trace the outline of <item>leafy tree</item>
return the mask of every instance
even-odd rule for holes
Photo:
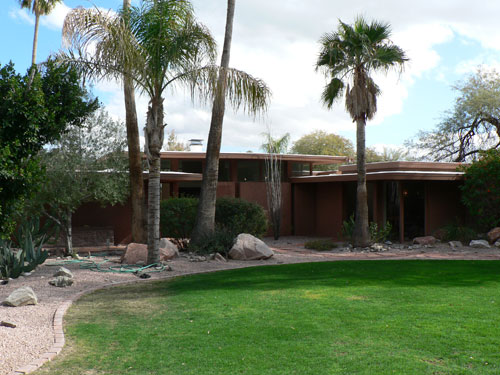
[[[56,5],[63,0],[18,0],[22,8],[26,8],[30,9],[35,16],[35,26],[33,43],[32,56],[32,65],[36,64],[37,45],[38,41],[38,36],[39,22],[40,16],[49,14],[53,10]]]
[[[196,222],[191,240],[195,245],[214,232],[215,226],[215,214],[219,161],[226,96],[230,99],[237,109],[243,101],[248,112],[254,114],[267,107],[269,90],[263,81],[249,77],[242,84],[238,84],[236,92],[239,98],[235,101],[234,95],[231,91],[231,80],[229,65],[235,5],[235,0],[228,0],[225,34],[220,69],[217,69],[215,92],[213,103],[211,123],[207,145],[205,170],[204,170]]]
[[[182,142],[178,141],[177,137],[175,133],[175,130],[172,129],[168,134],[167,143],[167,151],[187,151],[188,147]]]
[[[146,119],[145,136],[146,141],[145,150],[149,166],[148,191],[148,262],[154,263],[159,260],[160,158],[160,153],[163,143],[165,129],[163,106],[164,101],[163,96],[166,89],[179,85],[187,86],[193,96],[197,95],[203,101],[213,98],[216,92],[220,68],[212,64],[215,58],[215,42],[207,29],[196,21],[191,4],[185,0],[150,0],[142,2],[141,7],[131,7],[125,23],[122,11],[118,14],[104,13],[97,9],[75,8],[66,18],[64,28],[64,37],[72,48],[66,53],[61,53],[59,57],[77,67],[84,76],[93,79],[108,78],[121,79],[125,73],[131,78],[135,86],[150,98]],[[248,110],[252,111],[254,102],[243,100],[261,92],[260,82],[244,72],[231,69],[227,71],[227,95],[234,106],[239,107],[243,102]]]
[[[299,138],[293,145],[290,153],[301,154],[320,155],[343,156],[354,157],[355,153],[354,147],[351,141],[344,137],[331,133],[320,130],[316,130]]]
[[[80,85],[79,76],[75,71],[49,61],[40,68],[32,68],[30,73],[23,76],[15,72],[12,62],[0,68],[0,147],[0,236],[8,236],[13,226],[13,215],[22,208],[24,200],[37,190],[44,172],[40,167],[36,156],[44,145],[56,141],[68,126],[80,126],[87,116],[98,107],[98,102],[89,98],[87,91]]]
[[[362,17],[358,17],[352,26],[341,21],[337,31],[324,34],[320,40],[321,48],[316,65],[317,70],[322,70],[329,80],[322,94],[322,99],[327,108],[331,108],[334,102],[342,97],[345,87],[345,104],[348,112],[357,125],[357,186],[356,223],[354,231],[354,246],[365,246],[370,243],[366,181],[365,128],[367,120],[372,119],[376,112],[376,100],[380,90],[369,74],[375,71],[386,71],[392,68],[402,68],[407,59],[403,50],[390,41],[390,28],[389,24],[377,22],[367,23]]]
[[[479,230],[489,230],[494,227],[500,226],[500,150],[490,150],[479,153],[479,159],[469,166],[465,168],[465,179],[464,183],[461,187],[462,191],[462,200],[474,218]]]
[[[37,212],[53,221],[64,235],[67,253],[73,255],[72,238],[72,213],[85,202],[95,201],[105,204],[115,204],[124,202],[128,195],[127,159],[125,152],[126,139],[123,124],[112,120],[106,112],[97,111],[81,126],[74,126],[47,150],[41,152],[41,165],[46,171],[46,177],[39,192],[28,203],[28,212]]]
[[[418,141],[408,141],[407,145],[416,149],[425,151],[424,158],[439,161],[450,161],[461,162],[474,160],[482,150],[496,149],[500,148],[500,74],[495,71],[487,71],[479,69],[476,73],[470,76],[463,82],[458,83],[454,88],[459,94],[455,102],[454,109],[448,112],[442,122],[432,131],[422,131],[417,135]]]

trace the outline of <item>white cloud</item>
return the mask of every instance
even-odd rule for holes
[[[16,20],[27,23],[31,25],[34,25],[35,21],[34,22],[34,17],[31,17],[27,10],[24,7],[23,9],[17,8],[12,8],[9,12],[9,17]]]
[[[71,8],[65,5],[63,2],[57,4],[50,14],[40,17],[40,23],[44,26],[49,28],[53,30],[61,30],[66,16],[70,12]]]
[[[464,42],[478,43],[485,48],[500,52],[500,35],[497,31],[497,17],[500,12],[500,1],[486,0],[475,6],[466,0],[422,1],[411,3],[411,10],[408,2],[397,0],[368,1],[364,0],[341,0],[333,2],[325,0],[287,1],[252,0],[237,3],[230,64],[266,81],[273,93],[269,112],[263,121],[255,122],[245,115],[227,110],[224,122],[223,144],[224,148],[238,148],[243,151],[250,149],[257,150],[262,141],[262,134],[268,124],[277,137],[289,132],[293,141],[314,130],[348,133],[354,142],[355,128],[341,101],[329,111],[321,105],[320,96],[326,80],[313,69],[319,48],[318,40],[324,32],[336,30],[338,19],[351,23],[357,14],[365,15],[367,19],[387,21],[392,25],[394,42],[406,51],[410,61],[402,74],[392,73],[387,76],[380,74],[373,76],[382,90],[376,117],[368,126],[378,126],[391,116],[401,113],[414,85],[423,78],[446,83],[450,70],[442,64],[443,57],[438,52],[439,47],[457,39]],[[180,140],[185,141],[191,138],[203,138],[206,145],[210,120],[210,108],[193,105],[181,89],[165,99],[167,129],[174,129]],[[194,0],[194,6],[200,21],[208,26],[222,46],[227,3]],[[107,93],[117,91],[107,102],[107,108],[112,114],[124,118],[123,99],[120,85],[101,83],[99,87]],[[456,73],[466,73],[480,64],[500,65],[485,49],[484,56],[477,56],[457,64]],[[138,115],[142,130],[147,107],[147,98],[142,97],[138,101]],[[64,17],[55,15],[51,25],[57,26]]]

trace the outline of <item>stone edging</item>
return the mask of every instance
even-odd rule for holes
[[[37,359],[28,364],[21,367],[8,374],[9,375],[22,375],[31,373],[37,370],[45,364],[55,358],[62,350],[65,344],[65,337],[63,327],[63,318],[66,312],[73,303],[83,296],[99,290],[106,289],[117,286],[123,286],[129,284],[135,284],[159,281],[182,276],[199,274],[210,273],[226,270],[230,270],[231,268],[226,269],[219,269],[206,271],[192,272],[179,275],[175,275],[146,280],[133,280],[118,282],[113,282],[94,287],[80,292],[74,295],[59,305],[54,314],[53,322],[52,323],[54,335],[54,342],[51,348]],[[248,266],[238,268],[247,268]],[[251,267],[254,265],[248,265]]]
[[[65,344],[65,337],[63,327],[63,318],[66,312],[73,303],[83,296],[102,289],[106,289],[111,287],[144,282],[149,282],[161,280],[164,278],[157,278],[159,279],[145,280],[136,280],[120,282],[113,282],[88,289],[80,292],[74,295],[69,299],[60,304],[55,311],[52,324],[54,336],[54,343],[48,351],[44,353],[37,359],[28,364],[21,367],[7,375],[19,375],[28,374],[38,370],[41,366],[55,358],[62,350]]]

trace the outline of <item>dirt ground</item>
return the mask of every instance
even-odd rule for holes
[[[0,305],[0,320],[15,324],[17,328],[12,328],[0,326],[0,375],[10,374],[14,370],[37,359],[54,344],[53,318],[56,310],[63,302],[73,299],[77,294],[110,284],[125,282],[145,282],[134,274],[128,273],[96,272],[92,270],[81,268],[81,263],[65,262],[61,259],[51,258],[30,275],[11,281],[5,285],[0,285],[0,302],[5,300],[12,291],[23,286],[29,286],[36,292],[39,304],[14,308]],[[469,259],[500,260],[500,248],[482,249],[475,249],[468,247],[453,249],[445,243],[432,247],[389,248],[384,251],[358,250],[342,247],[325,252],[319,252],[305,249],[303,244],[311,238],[299,237],[284,237],[276,241],[268,237],[264,240],[276,253],[271,259],[258,261],[231,261],[226,262],[214,261],[193,262],[183,256],[168,262],[172,270],[150,273],[152,279],[164,279],[188,274],[254,266],[284,264],[303,262],[352,260],[403,259]],[[48,283],[56,269],[62,264],[73,272],[75,281],[71,287],[61,288],[50,286]],[[90,260],[99,263],[108,260],[100,266],[103,269],[119,265],[119,257],[112,256],[107,258],[95,257]]]

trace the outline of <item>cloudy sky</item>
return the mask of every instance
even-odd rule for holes
[[[367,145],[379,148],[398,146],[421,130],[429,130],[436,126],[446,111],[452,108],[455,95],[452,85],[475,71],[479,65],[497,66],[500,59],[500,33],[498,29],[499,0],[480,0],[473,2],[461,0],[420,1],[390,0],[369,1],[365,0],[237,0],[230,65],[263,79],[272,91],[272,102],[265,117],[256,121],[240,113],[227,111],[224,124],[223,151],[258,151],[263,141],[262,133],[269,128],[274,136],[281,136],[289,132],[293,141],[314,130],[323,130],[341,135],[355,142],[355,127],[340,101],[331,111],[321,105],[320,96],[326,79],[314,69],[319,47],[318,41],[322,34],[336,29],[339,19],[350,24],[357,15],[390,23],[392,27],[392,40],[406,51],[410,61],[402,74],[376,75],[375,79],[383,91],[378,102],[378,112],[367,128]],[[0,63],[14,62],[18,71],[24,72],[31,60],[34,18],[28,11],[19,9],[18,0],[1,0],[3,5],[0,10],[2,43]],[[211,108],[192,104],[188,96],[181,89],[166,96],[165,103],[167,130],[174,130],[182,142],[195,137],[207,140]],[[72,8],[77,6],[119,9],[123,0],[65,0],[49,16],[43,17],[40,29],[37,62],[42,61],[61,47],[61,29],[65,14]],[[192,0],[199,20],[209,27],[218,43],[222,46],[227,2],[223,0]],[[113,116],[124,119],[123,96],[119,82],[97,82],[93,90]],[[143,124],[147,107],[147,98],[138,98],[138,115]]]

